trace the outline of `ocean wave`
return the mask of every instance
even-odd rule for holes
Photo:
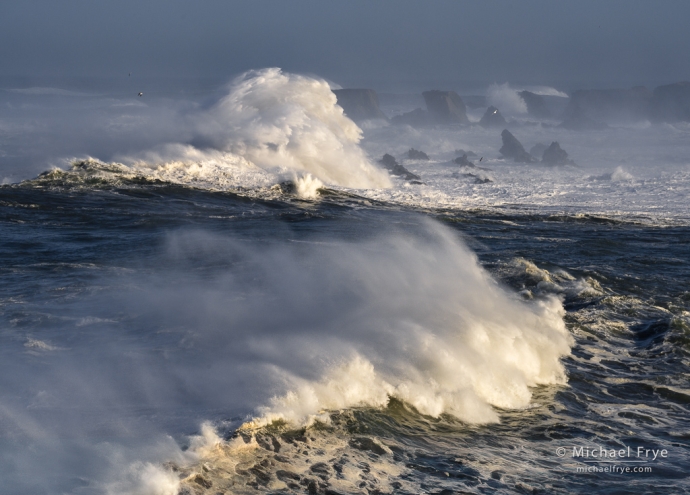
[[[296,195],[308,199],[315,199],[324,184],[354,189],[391,187],[391,182],[387,173],[372,163],[358,144],[362,137],[362,130],[345,115],[327,81],[308,77],[284,73],[279,68],[246,72],[232,82],[227,95],[210,108],[187,117],[185,123],[194,143],[168,143],[130,155],[123,155],[108,163],[90,157],[72,160],[67,171],[52,171],[42,177],[44,183],[50,179],[74,185],[81,181],[84,185],[119,185],[136,181],[160,181],[212,190],[265,189],[289,180],[294,183]]]
[[[230,362],[273,376],[275,395],[265,400],[244,428],[262,427],[278,421],[301,427],[327,421],[328,411],[364,406],[384,407],[391,396],[410,404],[422,414],[436,417],[448,413],[468,423],[488,423],[500,420],[495,408],[525,408],[531,400],[531,386],[566,383],[566,376],[560,358],[569,354],[571,339],[563,321],[564,311],[559,297],[546,292],[528,303],[499,286],[452,231],[433,222],[424,222],[415,236],[386,233],[369,242],[310,244],[277,250],[232,244],[208,235],[176,235],[170,249],[182,267],[187,256],[227,256],[242,260],[241,270],[209,287],[208,281],[198,287],[192,279],[183,290],[158,288],[147,309],[196,330],[195,346],[215,355],[223,349],[247,349],[250,353]],[[195,309],[202,306],[208,308],[202,315]]]
[[[82,312],[83,319],[66,322],[80,331],[98,333],[92,324],[108,323],[108,348],[118,365],[134,370],[131,375],[148,377],[141,381],[113,372],[103,375],[113,364],[107,356],[74,365],[83,380],[75,384],[58,371],[50,389],[57,402],[122,385],[123,396],[113,393],[109,400],[127,407],[135,397],[162,394],[173,408],[194,401],[195,415],[216,420],[183,450],[168,438],[162,452],[114,459],[112,477],[98,486],[102,493],[217,493],[218,489],[239,493],[265,489],[323,487],[351,494],[364,481],[369,488],[391,492],[400,487],[419,493],[420,481],[396,454],[395,444],[358,428],[358,414],[376,418],[379,413],[419,424],[430,421],[460,431],[474,424],[496,423],[507,410],[529,410],[535,388],[556,390],[567,382],[562,358],[569,355],[572,342],[559,297],[545,292],[528,302],[495,281],[453,230],[426,220],[417,226],[406,225],[405,232],[375,232],[364,240],[344,241],[330,236],[308,242],[274,244],[196,231],[171,232],[156,261],[167,268],[158,274],[144,270],[118,275],[118,289],[95,295],[81,307],[118,307],[114,323],[106,313]],[[165,337],[153,351],[131,361],[130,339],[148,331]],[[212,405],[247,415],[227,426],[204,405]],[[62,342],[44,340],[45,345],[30,341],[25,349],[40,357],[61,353],[45,348]],[[97,352],[90,341],[75,341],[71,351]],[[213,266],[211,273],[190,268],[200,262]]]
[[[176,183],[194,183],[202,180],[207,188],[226,189],[233,180],[244,187],[254,188],[291,179],[296,183],[317,181],[330,185],[351,188],[385,188],[391,185],[388,174],[372,163],[358,144],[362,137],[362,132],[353,121],[346,117],[328,83],[324,80],[292,74],[274,68],[248,72],[235,79],[229,87],[228,94],[210,108],[188,117],[194,144],[170,143],[134,155],[122,156],[117,160],[139,172]],[[315,187],[311,185],[297,190],[306,197],[315,197]]]

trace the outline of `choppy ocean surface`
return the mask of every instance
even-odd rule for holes
[[[268,71],[238,81],[226,99],[187,118],[188,140],[103,160],[86,159],[0,189],[0,492],[17,494],[418,493],[688,493],[690,456],[690,288],[690,211],[689,207],[690,127],[642,125],[581,133],[528,124],[513,131],[526,144],[557,139],[579,165],[553,168],[509,163],[499,157],[500,133],[478,127],[414,129],[373,123],[362,132],[330,103],[327,83]],[[375,163],[384,152],[393,154],[424,183],[416,185],[390,176]],[[486,171],[464,170],[452,161],[458,149],[475,151]],[[410,146],[429,153],[429,162],[405,159]],[[238,116],[237,105],[271,110]]]

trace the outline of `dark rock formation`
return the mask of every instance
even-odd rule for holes
[[[392,117],[391,122],[397,125],[409,125],[415,127],[423,126],[431,124],[430,117],[427,111],[418,108],[414,110],[397,116]]]
[[[467,155],[464,154],[460,157],[458,157],[452,162],[462,167],[471,168],[469,169],[474,169],[475,173],[480,174],[482,173],[480,171],[486,172],[490,172],[491,169],[478,166],[467,158]]]
[[[423,93],[429,115],[433,123],[448,124],[456,123],[465,124],[469,124],[469,120],[467,117],[465,104],[458,94],[452,91],[444,91],[432,90]]]
[[[506,129],[504,129],[501,135],[503,144],[499,151],[506,157],[514,159],[514,161],[522,163],[531,163],[535,161],[533,157],[528,153],[527,153],[522,145],[513,134]]]
[[[475,168],[475,164],[469,160],[466,154],[464,154],[460,157],[457,157],[457,158],[453,160],[453,162],[459,165],[464,166]]]
[[[653,120],[667,122],[690,121],[690,82],[686,81],[668,85],[660,86],[654,89],[652,99],[650,106],[650,116]]]
[[[585,90],[580,90],[573,92],[569,103],[564,113],[564,121],[583,118],[606,123],[613,123],[645,120],[649,118],[649,111],[653,93],[645,87],[635,87],[631,89]]]
[[[548,148],[548,146],[542,143],[537,143],[530,149],[529,153],[534,157],[540,161],[543,156],[544,151]]]
[[[415,174],[411,173],[403,166],[399,164],[393,156],[389,154],[385,154],[379,162],[388,170],[391,175],[397,176],[402,178],[413,183],[420,183],[421,178]]]
[[[550,165],[574,165],[574,162],[568,158],[567,152],[563,150],[560,146],[558,142],[555,141],[543,152],[542,163]]]
[[[470,174],[465,174],[469,177],[471,177],[475,179],[475,183],[478,184],[483,184],[493,182],[493,180],[488,175],[484,174],[476,174],[468,173]]]
[[[337,98],[337,102],[343,109],[346,115],[353,120],[358,121],[373,119],[388,119],[380,109],[378,99],[376,92],[370,89],[341,89],[339,90],[333,90]]]
[[[527,91],[520,91],[518,94],[526,104],[528,113],[534,117],[543,118],[551,118],[553,115],[546,103],[546,101],[543,96]]]
[[[474,179],[474,184],[483,184],[488,183],[493,181],[492,177],[488,174],[481,172],[485,169],[478,168],[476,173],[470,173],[452,172],[451,177],[455,178],[468,177]]]
[[[429,160],[429,157],[425,152],[417,150],[413,148],[411,148],[407,153],[407,155],[409,159],[418,160]]]
[[[479,124],[484,127],[500,127],[506,125],[506,121],[497,108],[489,106],[480,121]]]

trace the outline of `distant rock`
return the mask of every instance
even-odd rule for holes
[[[409,159],[418,160],[429,160],[429,157],[425,152],[417,150],[413,148],[411,148],[407,153],[407,155]]]
[[[605,129],[609,127],[608,125],[602,122],[596,121],[592,119],[582,115],[577,115],[569,118],[562,122],[558,127],[564,128],[564,129],[581,131],[588,130],[600,130]]]
[[[564,113],[564,121],[583,122],[592,121],[609,124],[643,120],[649,119],[650,104],[652,100],[652,91],[642,86],[629,89],[583,90],[573,91],[568,105]]]
[[[547,105],[546,101],[543,96],[527,91],[520,91],[518,94],[526,104],[529,115],[540,118],[550,118],[553,116],[551,111]]]
[[[352,120],[359,121],[373,119],[383,119],[388,120],[386,116],[379,107],[379,103],[377,95],[375,91],[370,89],[341,89],[339,90],[333,90],[337,98],[337,102],[343,109],[346,115]]]
[[[457,178],[466,177],[473,178],[475,184],[483,184],[493,182],[493,179],[491,175],[484,172],[485,169],[479,169],[472,173],[467,173],[453,172],[450,177]]]
[[[457,164],[461,166],[465,166],[474,168],[475,164],[469,160],[466,154],[464,154],[460,157],[458,157],[453,160],[454,163]]]
[[[567,152],[563,150],[560,146],[558,142],[554,141],[543,153],[542,159],[542,163],[549,165],[574,165],[575,163],[568,158]]]
[[[452,161],[461,167],[465,167],[471,169],[476,173],[482,174],[480,171],[490,173],[491,169],[478,166],[473,162],[468,159],[467,155],[464,154],[460,157],[458,157]]]
[[[397,176],[402,178],[412,183],[416,183],[421,184],[421,179],[418,175],[414,174],[409,171],[403,166],[399,164],[393,156],[389,154],[385,154],[379,162],[388,170],[391,175]]]
[[[493,180],[490,175],[478,173],[480,174],[476,174],[468,173],[470,174],[465,174],[469,177],[471,177],[475,179],[475,183],[478,184],[484,184],[488,183],[493,182]]]
[[[501,134],[503,145],[500,149],[501,154],[508,158],[512,158],[515,162],[524,163],[531,163],[535,161],[533,157],[528,153],[527,153],[522,145],[512,133],[505,128]]]
[[[392,117],[391,123],[398,125],[409,125],[413,127],[419,127],[431,124],[431,120],[428,112],[419,108],[412,111],[407,112],[397,116]]]
[[[686,81],[668,85],[660,86],[654,89],[650,109],[650,115],[653,120],[665,122],[674,122],[683,121],[690,122],[690,82]]]
[[[479,124],[484,127],[500,127],[506,125],[506,121],[497,108],[489,106],[480,121]]]
[[[466,107],[461,97],[453,91],[446,91],[432,90],[423,93],[427,108],[432,123],[449,124],[457,123],[462,124],[470,124],[469,120],[466,114]]]
[[[548,148],[548,146],[542,143],[537,143],[530,149],[529,153],[534,157],[539,160],[541,160],[543,156],[544,151]]]
[[[650,120],[658,122],[667,122],[690,121],[690,82],[686,81],[657,87],[653,92],[642,86],[629,89],[581,90],[573,92],[563,116],[564,120],[560,127],[575,130],[594,130],[606,128],[606,124],[626,123],[631,121]]]

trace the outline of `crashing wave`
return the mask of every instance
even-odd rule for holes
[[[391,187],[391,183],[387,173],[372,163],[359,145],[362,135],[361,129],[345,115],[328,83],[321,79],[285,73],[276,68],[247,72],[233,81],[226,96],[209,109],[187,118],[186,124],[191,128],[195,145],[187,143],[169,143],[137,154],[117,157],[111,164],[90,158],[73,161],[67,177],[59,171],[43,175],[42,180],[59,179],[67,183],[100,184],[119,184],[136,180],[159,181],[213,190],[264,189],[286,181],[292,181],[297,196],[308,199],[316,198],[324,184],[355,189]]]

